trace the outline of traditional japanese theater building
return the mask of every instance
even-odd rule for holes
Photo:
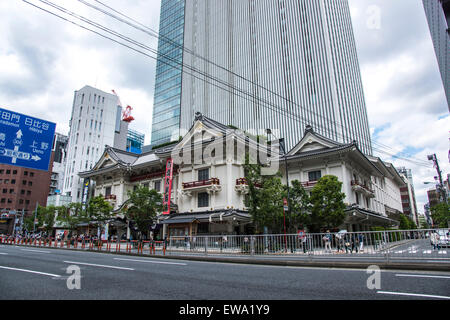
[[[244,202],[248,189],[245,178],[244,166],[245,154],[268,153],[267,163],[272,162],[268,168],[285,174],[284,155],[278,153],[280,146],[273,144],[271,149],[266,145],[257,143],[254,136],[244,134],[197,113],[190,131],[179,141],[139,155],[108,147],[92,170],[79,173],[80,178],[91,180],[95,196],[102,195],[112,204],[117,212],[127,204],[127,192],[141,185],[155,189],[163,195],[168,208],[166,214],[161,213],[155,222],[156,229],[161,237],[209,234],[246,234],[251,226],[251,219]],[[381,159],[367,156],[360,151],[356,142],[347,144],[338,143],[315,133],[312,127],[307,127],[303,138],[286,156],[288,167],[289,181],[299,180],[309,192],[321,177],[328,174],[335,175],[343,184],[343,191],[346,195],[347,219],[342,227],[350,231],[368,230],[372,226],[387,226],[394,227],[399,224],[393,217],[401,212],[400,188],[405,183],[392,165],[384,163]],[[129,237],[130,230],[126,222],[114,224],[119,237],[126,232]],[[170,193],[165,191],[165,179],[171,183]]]

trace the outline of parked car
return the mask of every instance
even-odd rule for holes
[[[442,247],[449,247],[450,245],[450,231],[446,229],[439,229],[437,231],[439,235],[439,246]]]

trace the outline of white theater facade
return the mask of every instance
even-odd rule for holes
[[[211,234],[244,234],[251,230],[251,217],[247,211],[244,201],[248,188],[246,184],[243,162],[246,154],[261,150],[267,153],[267,146],[256,143],[254,139],[202,115],[198,113],[190,130],[179,142],[138,155],[108,147],[92,170],[80,173],[79,177],[91,179],[95,196],[102,195],[113,205],[115,210],[122,219],[122,223],[112,222],[119,236],[125,232],[130,235],[126,222],[120,214],[120,209],[126,205],[128,199],[127,192],[141,185],[155,189],[163,195],[167,159],[174,161],[170,207],[170,214],[160,214],[154,226],[160,237]],[[400,189],[405,183],[392,165],[384,163],[381,159],[365,156],[358,148],[356,143],[343,144],[332,141],[314,132],[311,127],[307,127],[304,136],[299,143],[284,156],[272,150],[270,154],[273,170],[282,172],[285,184],[285,159],[288,164],[289,181],[299,180],[307,191],[311,190],[319,178],[328,174],[337,176],[343,184],[342,190],[346,196],[344,201],[347,205],[347,217],[341,228],[351,231],[369,230],[373,226],[396,227],[399,223],[394,219],[402,210]]]

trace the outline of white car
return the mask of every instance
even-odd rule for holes
[[[442,247],[449,247],[450,245],[450,231],[446,229],[441,229],[437,231],[439,235],[439,246]]]

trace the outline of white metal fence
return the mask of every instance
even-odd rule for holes
[[[75,237],[65,240],[50,238],[0,236],[0,242],[4,244],[13,244],[43,247],[67,248],[82,250],[92,250],[146,254],[178,255],[183,254],[209,255],[213,254],[232,255],[308,257],[349,256],[366,256],[390,258],[431,258],[450,259],[450,230],[446,229],[435,230],[431,229],[421,230],[401,230],[366,232],[311,233],[280,235],[209,235],[178,237],[170,237],[163,241],[99,241],[95,239],[83,239]]]

